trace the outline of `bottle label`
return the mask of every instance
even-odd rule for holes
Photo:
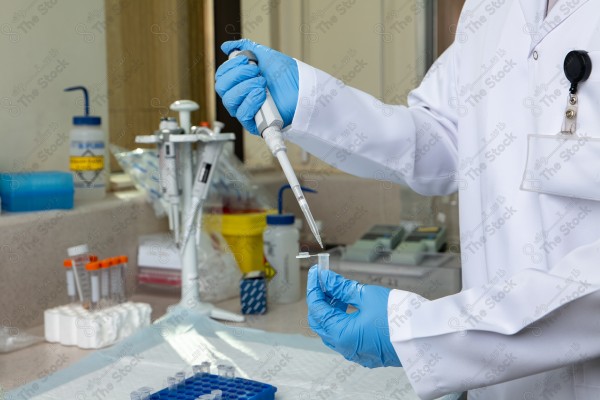
[[[70,156],[70,170],[75,172],[80,171],[99,171],[104,169],[104,156]]]

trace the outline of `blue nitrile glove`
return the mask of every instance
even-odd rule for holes
[[[326,295],[321,289],[318,278],[318,270],[316,266],[310,269],[308,276],[307,288],[308,320],[310,328],[316,332],[327,346],[340,353],[346,359],[370,368],[389,366],[401,367],[401,363],[390,341],[387,316],[388,300],[390,289],[373,285],[364,285],[352,280],[348,280],[332,271],[321,271]],[[356,307],[357,311],[349,314],[336,305],[332,306],[332,300],[342,302]]]
[[[257,56],[258,66],[250,64],[246,56],[239,56],[224,63],[217,69],[215,77],[216,81],[215,88],[231,116],[237,118],[246,129],[253,134],[258,134],[254,118],[266,98],[265,86],[269,90],[284,122],[284,127],[288,126],[293,120],[298,99],[299,87],[299,79],[297,63],[294,59],[274,50],[246,39],[224,42],[221,47],[222,51],[228,55],[235,50],[250,50]]]

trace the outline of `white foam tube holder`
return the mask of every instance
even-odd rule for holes
[[[127,302],[95,311],[86,310],[79,304],[71,304],[45,310],[44,315],[44,325],[45,337],[48,342],[59,343],[68,346],[77,346],[84,349],[95,349],[109,346],[130,335],[140,328],[150,326],[151,312],[151,305],[144,303]]]

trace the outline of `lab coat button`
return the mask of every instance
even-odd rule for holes
[[[538,58],[538,53],[539,52],[535,51],[534,50],[533,55],[534,60],[537,60]]]

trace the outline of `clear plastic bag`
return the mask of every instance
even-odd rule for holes
[[[238,159],[229,147],[225,146],[221,155],[213,178],[208,196],[212,202],[217,201],[222,204],[224,209],[233,210],[261,210],[272,209],[276,203],[269,197],[261,186],[254,183],[242,162]],[[124,171],[130,176],[136,188],[146,192],[149,200],[153,205],[157,216],[165,216],[165,207],[161,195],[159,177],[158,154],[156,149],[138,149],[130,151],[115,145],[111,145],[111,151]]]
[[[203,230],[198,253],[198,269],[200,297],[202,301],[215,302],[239,296],[239,282],[241,278],[241,273],[236,261],[224,237],[218,231],[207,231]]]
[[[0,353],[7,353],[21,349],[43,341],[42,337],[35,336],[17,329],[19,328],[4,326],[0,326]]]

